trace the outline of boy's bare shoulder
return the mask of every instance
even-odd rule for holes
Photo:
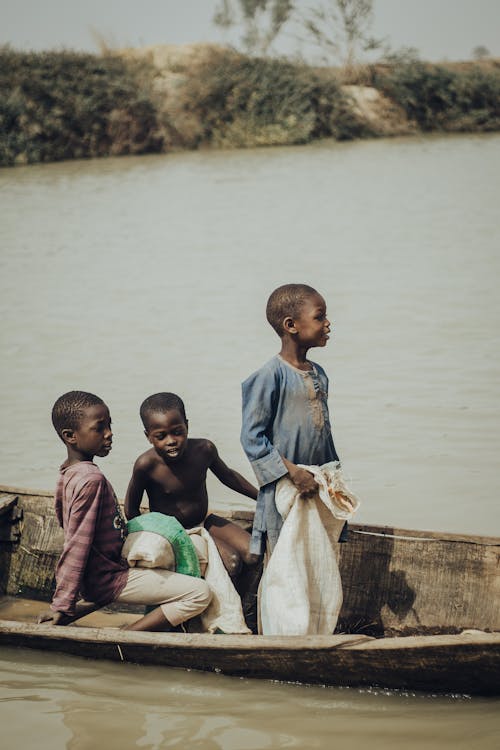
[[[214,459],[217,455],[217,450],[215,444],[211,440],[204,438],[190,438],[189,441],[193,453],[202,456],[210,461]]]
[[[137,458],[134,464],[134,472],[146,473],[152,469],[160,460],[155,450],[153,449],[149,449]]]

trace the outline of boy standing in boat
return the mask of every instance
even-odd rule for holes
[[[257,498],[257,489],[237,472],[226,465],[220,457],[216,447],[210,440],[202,438],[188,438],[188,423],[182,399],[174,393],[163,392],[147,397],[140,407],[140,414],[146,437],[153,447],[141,455],[135,462],[132,475],[125,498],[125,514],[129,520],[139,514],[144,491],[149,499],[149,510],[173,516],[187,529],[203,525],[212,536],[227,570],[233,581],[238,577],[243,564],[254,565],[258,559],[249,552],[250,535],[239,526],[217,515],[208,512],[208,496],[206,484],[207,470],[211,471],[224,485],[237,492],[253,499]]]
[[[126,629],[156,631],[169,629],[197,615],[207,607],[211,598],[209,587],[203,579],[167,571],[142,568],[129,569],[121,554],[126,526],[112,487],[93,460],[95,456],[106,457],[112,448],[111,417],[107,406],[98,396],[82,391],[71,391],[60,397],[52,409],[52,421],[57,433],[67,448],[67,459],[61,467],[55,495],[55,507],[57,518],[64,531],[64,547],[56,569],[56,587],[51,606],[51,612],[41,616],[38,622],[49,622],[55,625],[65,625],[86,613],[85,608],[79,609],[77,601],[81,593],[90,602],[89,611],[115,601],[137,604],[158,605],[149,613],[131,625]]]
[[[338,460],[332,436],[327,403],[328,393],[328,379],[322,367],[306,358],[310,347],[324,347],[329,339],[330,323],[327,317],[325,299],[313,288],[304,284],[287,284],[276,289],[269,297],[266,310],[267,320],[281,339],[281,352],[242,383],[243,411],[241,439],[243,448],[253,468],[260,487],[252,534],[251,552],[260,555],[267,549],[271,553],[277,542],[283,521],[275,505],[276,481],[287,474],[305,499],[316,493],[318,486],[311,473],[296,464],[319,465]],[[339,541],[345,541],[346,531],[345,527]]]

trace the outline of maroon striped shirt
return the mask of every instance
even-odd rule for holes
[[[115,600],[126,584],[128,575],[128,566],[121,556],[125,524],[112,487],[97,465],[89,461],[83,461],[61,468],[55,494],[55,509],[58,520],[64,531],[64,544],[62,553],[56,568],[56,589],[50,608],[70,615],[74,614],[76,601],[82,596],[89,601],[103,605]]]

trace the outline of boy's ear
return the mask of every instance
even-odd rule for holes
[[[151,442],[150,440],[148,431],[145,428],[144,430],[144,434],[149,442]]]
[[[283,321],[283,329],[285,333],[293,334],[297,333],[297,330],[293,319],[291,316],[287,316]]]
[[[74,430],[68,428],[68,429],[64,428],[66,429],[61,430],[61,435],[65,443],[72,444],[76,443],[76,437],[74,433]]]

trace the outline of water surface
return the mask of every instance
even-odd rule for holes
[[[369,747],[373,750],[446,750],[497,750],[500,740],[499,701],[461,696],[418,695],[377,689],[361,690],[313,687],[233,678],[217,675],[93,661],[58,655],[4,649],[0,655],[3,688],[0,709],[3,747],[9,750],[18,747],[28,750],[91,750],[103,746],[109,750],[185,748],[199,748],[205,750],[265,750],[273,748],[328,749],[338,746],[350,750]]]
[[[114,452],[100,465],[123,496],[135,457],[147,447],[137,413],[140,402],[159,390],[175,390],[185,398],[192,436],[210,436],[229,465],[252,476],[240,446],[240,382],[278,350],[278,341],[264,318],[265,301],[274,287],[289,281],[304,281],[317,287],[327,299],[335,333],[327,348],[310,352],[326,368],[331,380],[330,402],[337,448],[362,505],[359,521],[407,527],[500,535],[499,472],[499,323],[500,221],[498,207],[500,135],[398,139],[235,152],[210,152],[68,163],[0,170],[1,358],[0,483],[50,489],[65,453],[50,424],[50,407],[60,394],[75,387],[99,393],[111,407],[115,431]],[[285,685],[139,666],[85,661],[52,654],[3,649],[0,655],[0,718],[4,748],[67,750],[185,747],[230,750],[294,747],[387,750],[495,750],[500,747],[499,700]],[[211,480],[212,505],[252,505]]]
[[[279,341],[263,317],[266,299],[274,287],[287,281],[306,281],[325,295],[335,333],[327,347],[310,352],[329,372],[335,442],[344,467],[363,503],[358,520],[398,526],[479,533],[500,533],[499,476],[500,357],[499,330],[500,215],[498,210],[500,135],[390,139],[342,144],[326,142],[307,147],[197,153],[75,162],[2,170],[0,176],[1,313],[3,322],[0,350],[3,369],[0,482],[51,489],[64,452],[50,426],[50,407],[65,390],[79,388],[96,392],[110,404],[115,430],[114,452],[101,464],[122,497],[135,459],[147,446],[137,412],[143,398],[160,390],[174,390],[185,398],[192,435],[211,437],[228,463],[251,478],[251,471],[239,445],[241,380],[277,352]],[[214,481],[210,485],[213,505],[252,505]]]

